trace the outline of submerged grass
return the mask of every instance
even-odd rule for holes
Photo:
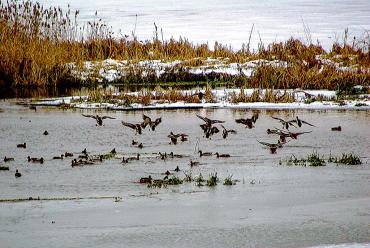
[[[307,158],[297,158],[297,157],[293,155],[286,161],[286,165],[290,166],[294,165],[295,166],[310,166],[314,167],[325,166],[326,164],[325,160],[317,152],[313,152],[313,153],[307,155]],[[279,164],[281,164],[284,162],[280,161]]]
[[[341,157],[331,158],[332,162],[334,162],[338,164],[353,165],[358,165],[362,164],[362,162],[359,156],[356,155],[351,153],[343,153]]]
[[[291,165],[300,166],[315,166],[313,167],[321,166],[325,166],[326,162],[331,163],[341,164],[348,165],[358,165],[362,164],[360,157],[354,154],[350,153],[343,153],[341,156],[337,157],[334,156],[330,153],[327,160],[324,159],[324,156],[316,152],[307,155],[307,158],[297,158],[296,156],[292,155],[291,154],[290,158],[285,161],[287,166],[293,166]],[[281,165],[284,163],[280,159],[279,164]]]
[[[134,68],[120,79],[116,83],[152,83],[188,81],[216,81],[231,82],[235,85],[253,88],[275,89],[279,88],[326,89],[339,90],[344,92],[355,85],[368,85],[370,81],[369,67],[370,63],[370,40],[364,40],[350,44],[344,41],[344,44],[334,43],[331,50],[327,52],[318,44],[305,44],[299,40],[292,38],[285,42],[275,43],[265,46],[261,43],[257,51],[250,51],[249,45],[245,45],[238,51],[233,50],[229,47],[216,42],[212,47],[207,44],[194,44],[185,38],[165,40],[160,39],[156,25],[152,40],[140,41],[136,38],[118,37],[98,17],[96,12],[94,19],[82,26],[78,26],[79,11],[72,12],[69,8],[65,12],[60,8],[45,8],[38,3],[28,0],[19,1],[13,0],[0,2],[0,85],[10,86],[80,84],[84,82],[91,83],[101,83],[92,76],[86,79],[82,79],[72,74],[71,62],[78,68],[83,68],[83,61],[98,61],[106,59],[127,60],[133,65],[140,61],[157,59],[165,61],[182,60],[189,66],[201,66],[208,57],[217,58],[227,58],[228,63],[235,62],[242,63],[257,59],[286,61],[287,66],[279,66],[263,65],[258,67],[251,77],[242,75],[232,76],[220,73],[214,73],[207,75],[194,75],[183,69],[177,68],[176,72],[171,69],[158,77],[154,71],[143,74],[139,68]],[[344,66],[350,66],[355,69],[342,71],[331,65],[323,65],[317,56],[331,60]],[[206,95],[207,100],[212,101],[211,96]],[[96,68],[95,74],[99,74],[99,68]],[[265,96],[274,97],[273,93]],[[245,101],[241,95],[241,101]]]
[[[212,173],[210,174],[208,179],[206,183],[206,184],[208,187],[212,187],[216,186],[219,180],[218,176],[217,175],[217,171],[216,173]]]

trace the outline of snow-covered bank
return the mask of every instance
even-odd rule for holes
[[[72,63],[66,64],[71,70],[71,74],[78,79],[84,81],[113,82],[128,76],[133,75],[144,78],[150,75],[159,78],[166,73],[174,74],[178,74],[179,72],[186,73],[193,75],[209,75],[213,73],[231,76],[238,76],[251,77],[258,67],[263,66],[271,66],[275,68],[286,68],[289,66],[288,62],[275,59],[271,60],[259,59],[251,60],[244,63],[230,63],[229,58],[220,58],[196,58],[184,61],[177,60],[173,61],[151,60],[145,60],[137,62],[132,61],[107,59],[102,61],[86,61],[79,65]],[[370,72],[370,68],[364,68],[357,64],[347,65],[342,62],[335,62],[341,57],[328,58],[324,55],[319,55],[315,58],[321,66],[319,69],[320,74],[326,66],[334,68],[339,72],[355,72],[359,71],[366,72]],[[309,64],[305,61],[302,61],[303,64]]]
[[[217,108],[244,109],[354,109],[359,110],[363,109],[370,110],[370,96],[365,94],[360,96],[356,99],[350,100],[344,100],[336,101],[336,91],[320,90],[311,90],[307,91],[297,90],[273,90],[274,95],[278,97],[286,94],[290,94],[294,100],[293,102],[265,102],[261,101],[253,102],[237,102],[233,101],[233,96],[241,94],[241,89],[234,89],[212,90],[213,102],[207,102],[204,98],[197,102],[174,101],[164,100],[151,100],[149,104],[144,104],[137,102],[130,103],[119,97],[126,96],[138,96],[144,92],[118,93],[113,94],[115,99],[109,102],[94,102],[87,96],[76,96],[35,100],[29,103],[33,105],[46,106],[64,106],[72,108],[89,109],[129,110],[173,109]],[[190,95],[205,94],[204,90],[185,90],[180,93],[186,95]],[[244,89],[244,96],[250,96],[257,91],[254,89]],[[266,90],[259,90],[259,94],[262,96],[266,94]],[[149,93],[155,95],[155,91]]]

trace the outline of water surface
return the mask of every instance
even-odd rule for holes
[[[185,37],[196,43],[209,43],[212,48],[215,40],[240,50],[242,43],[248,43],[250,31],[254,24],[254,31],[251,38],[251,48],[257,48],[260,41],[266,44],[276,41],[284,41],[292,36],[306,41],[319,42],[328,50],[334,41],[343,42],[345,28],[349,29],[348,37],[351,41],[355,35],[358,42],[366,35],[368,41],[370,26],[370,2],[366,0],[331,0],[327,1],[313,0],[304,0],[300,1],[286,0],[249,1],[239,0],[228,1],[224,0],[183,1],[165,0],[158,0],[154,2],[149,0],[122,1],[118,0],[92,1],[94,2],[62,0],[39,0],[47,6],[60,6],[65,9],[69,3],[71,8],[80,10],[81,21],[89,21],[100,18],[113,28],[116,34],[134,34],[140,39],[152,39],[154,31],[154,23],[163,30],[164,39]],[[98,17],[93,16],[98,10]]]
[[[0,171],[0,198],[62,197],[120,196],[124,199],[120,203],[113,200],[36,201],[17,203],[0,203],[0,239],[5,241],[5,247],[102,247],[116,247],[122,245],[126,247],[189,247],[189,243],[204,247],[304,247],[323,244],[358,243],[369,243],[370,199],[369,181],[370,177],[369,163],[370,137],[369,129],[370,111],[262,111],[254,129],[247,129],[235,123],[234,119],[251,116],[252,112],[247,110],[212,109],[196,110],[149,111],[145,113],[153,117],[162,117],[163,121],[154,132],[147,130],[140,136],[121,125],[119,121],[140,122],[142,112],[120,112],[65,110],[41,108],[36,111],[6,101],[0,103],[0,156],[14,156],[15,161],[8,163],[10,171]],[[240,182],[230,187],[220,184],[214,188],[198,187],[193,183],[159,189],[149,189],[145,186],[137,183],[141,177],[150,175],[155,178],[162,178],[165,170],[173,170],[178,165],[182,171],[176,175],[183,177],[183,171],[191,171],[194,176],[202,173],[205,177],[216,172],[221,179],[231,175]],[[281,127],[270,115],[289,119],[297,116],[317,126],[298,129],[312,132],[290,142],[276,154],[271,154],[256,141],[274,142],[277,138],[266,134],[266,128]],[[319,168],[282,166],[278,162],[292,155],[303,157],[314,151],[324,154],[340,155],[345,152],[359,154],[364,164],[360,166],[338,166],[331,164]],[[93,154],[107,153],[114,148],[118,151],[117,158],[92,166],[74,168],[70,167],[71,159],[51,160],[55,156],[68,151],[78,154],[85,148]],[[238,135],[231,135],[225,140],[219,135],[215,135],[211,140],[205,139],[198,125],[202,123],[194,114],[227,121],[224,126],[237,130]],[[167,136],[170,131],[189,133],[189,141],[170,146]],[[82,113],[114,116],[117,120],[106,120],[103,127],[96,127],[93,119],[82,117]],[[228,153],[233,157],[219,160],[215,157],[199,158],[197,150]],[[172,152],[185,155],[185,158],[161,160],[157,157],[156,152]],[[121,156],[133,156],[139,152],[143,159],[124,165],[120,163]],[[32,157],[43,157],[47,160],[43,165],[28,163],[26,158],[28,154]],[[144,143],[142,150],[131,145],[132,138]],[[200,166],[190,168],[189,159],[195,159],[201,162]],[[330,127],[342,125],[343,132],[331,132]],[[15,169],[19,169],[23,176],[17,180],[14,176]],[[16,144],[27,142],[27,149],[16,148]],[[46,136],[41,134],[46,130],[50,133]]]

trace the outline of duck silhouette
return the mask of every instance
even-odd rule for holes
[[[277,117],[271,116],[274,119],[278,120],[278,121],[284,126],[282,127],[288,130],[290,126],[297,127],[293,124],[297,121],[296,120],[292,120],[288,121],[285,120]]]
[[[135,124],[122,121],[121,120],[122,125],[130,128],[134,130],[135,130],[136,134],[137,134],[141,135],[142,133],[142,128],[140,124]]]
[[[271,153],[274,154],[276,153],[277,149],[278,148],[282,148],[284,143],[282,143],[279,139],[277,143],[272,143],[262,142],[257,140],[259,143],[265,146],[269,147]]]
[[[227,158],[232,157],[228,154],[219,154],[217,151],[216,154],[217,158]]]
[[[162,122],[162,118],[160,117],[156,119],[154,120],[156,121],[152,121],[152,119],[148,116],[143,114],[143,122],[141,123],[141,127],[145,129],[148,124],[151,127],[152,131],[155,131],[155,128]]]
[[[27,157],[29,163],[30,162],[43,164],[44,162],[44,158],[43,157],[39,158],[33,158],[35,157],[31,158],[30,156]]]
[[[97,126],[102,126],[103,124],[103,120],[106,119],[116,119],[116,118],[108,116],[91,115],[90,115],[82,114],[82,116],[95,119],[97,123]]]
[[[183,133],[175,134],[171,131],[169,135],[168,134],[168,139],[169,137],[171,139],[171,143],[175,145],[177,144],[177,139],[180,138],[181,138],[181,141],[184,142],[188,140],[188,138],[187,140],[188,135]]]
[[[149,177],[144,177],[140,178],[139,182],[142,183],[148,183],[148,184],[152,183],[152,178],[149,174]]]
[[[298,123],[296,124],[300,127],[304,124],[315,127],[315,125],[309,123],[301,119],[300,120],[298,116],[297,115],[295,120],[291,120],[290,122],[294,123]]]
[[[223,129],[222,136],[225,140],[227,138],[229,133],[235,134],[237,133],[236,131],[231,129],[230,130],[226,129],[222,124],[220,125]]]
[[[21,173],[17,170],[19,169],[16,169],[15,176],[17,178],[21,177]]]
[[[58,159],[62,160],[64,156],[64,154],[63,154],[59,156],[54,156],[53,159]]]
[[[199,118],[204,121],[206,125],[210,127],[211,126],[214,124],[219,123],[224,123],[225,121],[210,119],[209,118],[198,115],[195,115]]]
[[[241,124],[245,125],[246,127],[247,128],[252,129],[254,127],[252,118],[239,118],[241,119],[236,119],[235,122]]]
[[[14,158],[7,157],[5,156],[3,161],[5,162],[14,161]]]
[[[211,156],[214,154],[211,152],[204,152],[201,150],[198,151],[198,152],[200,156],[200,157],[205,156]]]
[[[22,143],[24,144],[17,144],[17,148],[26,148],[26,143]]]
[[[332,126],[331,131],[342,131],[342,130],[341,126],[336,126],[338,127],[333,127]]]

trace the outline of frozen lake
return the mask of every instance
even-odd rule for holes
[[[330,0],[326,1],[316,0],[303,0],[299,1],[287,0],[248,1],[240,0],[227,1],[223,0],[182,1],[168,0],[159,0],[155,1],[145,0],[126,1],[116,0],[93,1],[49,0],[40,0],[45,6],[60,6],[65,9],[69,3],[72,9],[79,9],[81,20],[85,21],[94,20],[95,11],[98,11],[98,17],[105,21],[116,33],[131,34],[134,30],[139,39],[152,39],[154,31],[154,21],[163,31],[165,39],[185,37],[196,43],[208,42],[212,47],[215,40],[239,49],[242,43],[247,43],[252,26],[254,23],[254,30],[252,35],[251,44],[253,48],[257,48],[260,39],[266,44],[276,41],[284,41],[292,36],[307,41],[307,33],[311,36],[312,42],[316,43],[317,39],[327,50],[334,41],[342,42],[345,28],[349,29],[348,37],[351,41],[355,35],[358,42],[366,32],[368,42],[370,26],[370,0]],[[304,26],[310,31],[306,33]]]
[[[218,109],[155,111],[145,111],[151,117],[162,117],[163,121],[154,132],[145,129],[141,136],[122,126],[120,121],[141,122],[142,112],[115,112],[97,111],[101,115],[113,116],[116,120],[105,120],[105,126],[96,127],[94,119],[84,118],[81,114],[95,114],[95,111],[65,110],[41,108],[36,111],[7,102],[0,102],[0,156],[14,157],[15,161],[0,164],[9,166],[11,171],[0,171],[0,199],[39,197],[83,197],[120,196],[123,200],[115,203],[113,199],[58,201],[35,201],[15,203],[0,202],[0,239],[3,247],[187,247],[192,244],[202,247],[305,247],[323,244],[364,243],[368,245],[352,247],[368,247],[370,242],[370,188],[370,154],[369,111],[262,111],[254,129],[247,129],[233,121],[238,118],[250,117],[253,112],[245,110]],[[193,177],[201,173],[207,178],[210,173],[217,172],[221,180],[230,175],[239,181],[235,186],[224,186],[221,181],[215,188],[198,187],[193,183],[150,189],[138,183],[139,178],[150,175],[154,178],[162,178],[165,170],[173,170],[177,165],[182,170],[176,174],[183,178],[183,171],[191,170]],[[266,128],[281,127],[271,116],[291,119],[298,116],[318,127],[303,126],[299,131],[313,131],[290,142],[274,155],[260,145],[257,140],[272,142],[277,138],[266,134]],[[284,160],[293,154],[303,158],[314,151],[327,155],[340,155],[345,152],[359,154],[364,164],[359,166],[348,166],[331,164],[318,168],[279,165],[279,160]],[[92,154],[106,153],[114,148],[118,151],[116,158],[90,166],[71,168],[71,159],[55,160],[51,158],[66,152],[73,152],[75,157],[85,148]],[[225,126],[237,130],[237,135],[230,134],[225,141],[218,133],[210,140],[204,138],[199,125],[203,123],[195,114],[226,121]],[[189,141],[170,146],[167,136],[170,131],[189,133]],[[196,152],[197,148],[207,151],[229,153],[232,158],[200,157]],[[185,156],[162,161],[155,153],[172,151]],[[120,164],[121,156],[133,156],[138,153],[142,154],[142,159],[124,165]],[[46,158],[43,165],[26,162],[28,156]],[[131,145],[132,138],[143,143],[145,148],[140,149]],[[192,168],[188,165],[191,158],[202,163]],[[343,132],[332,132],[330,127],[342,125]],[[16,144],[27,142],[27,149],[16,148]],[[22,178],[14,178],[15,169],[20,169]],[[50,133],[46,136],[41,134],[46,130]]]

